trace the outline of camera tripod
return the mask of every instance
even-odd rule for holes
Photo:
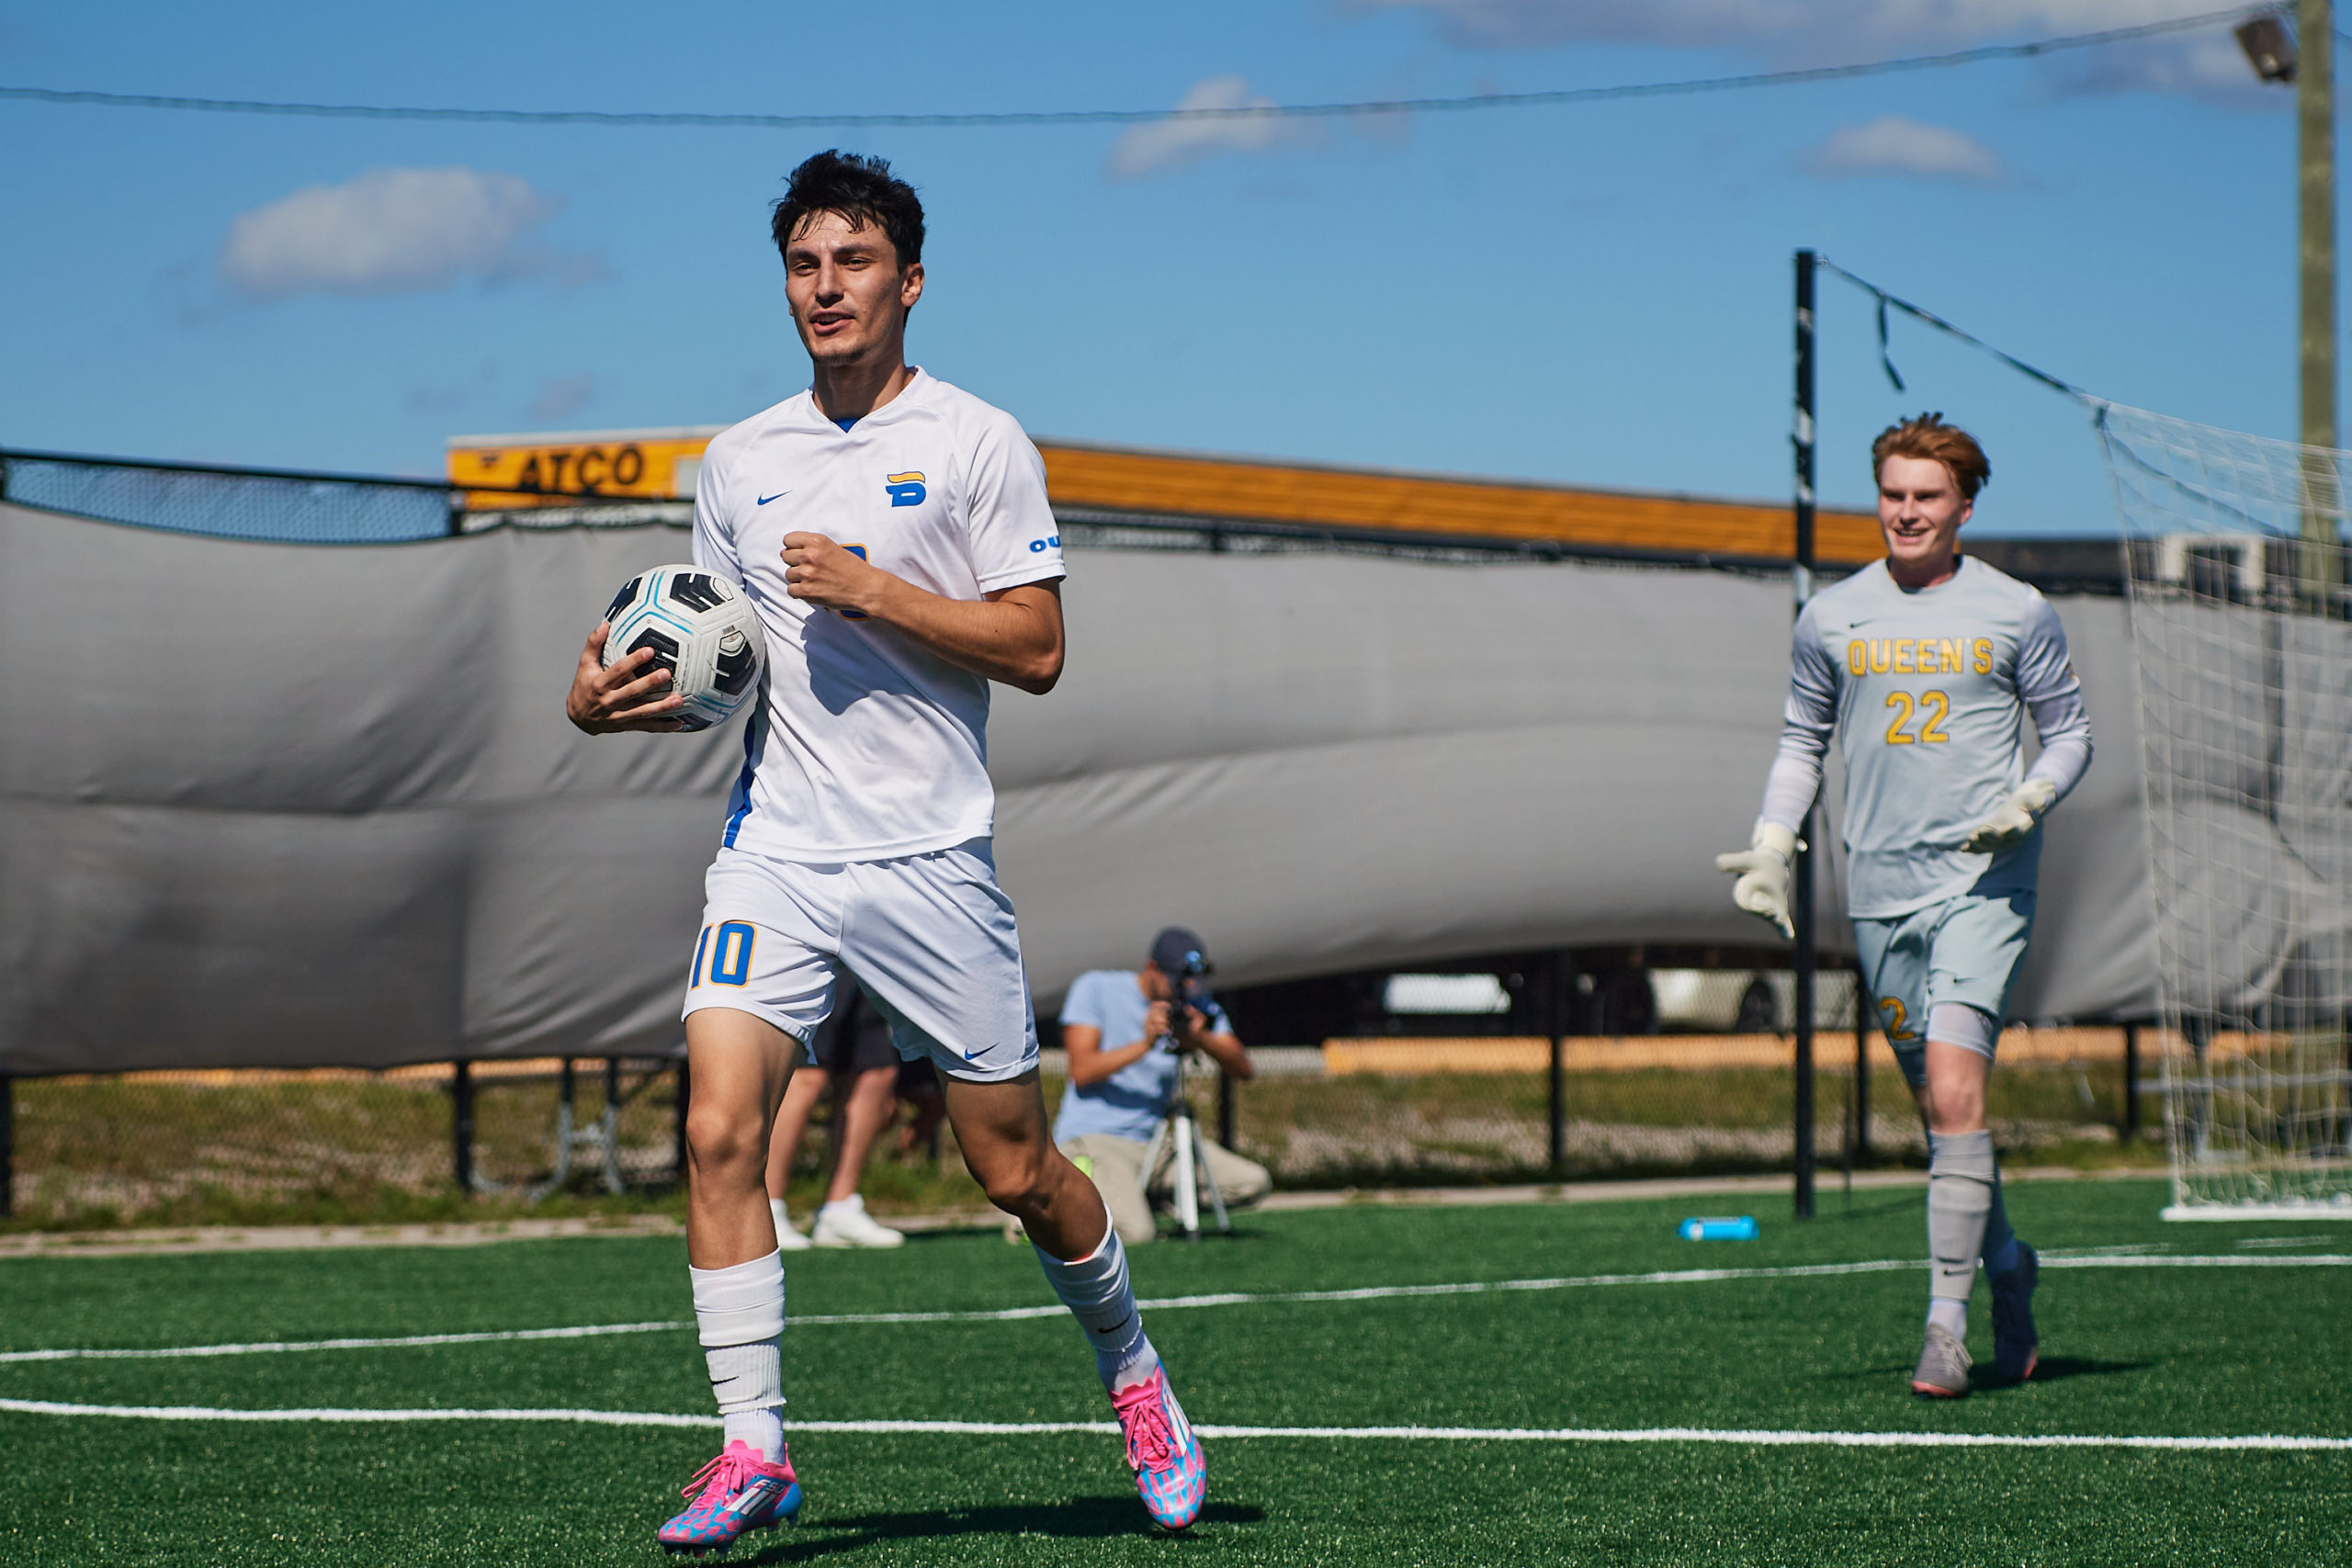
[[[1148,1184],[1150,1173],[1157,1171],[1162,1139],[1172,1140],[1171,1169],[1176,1217],[1187,1240],[1198,1240],[1201,1234],[1199,1199],[1201,1187],[1206,1187],[1218,1233],[1230,1234],[1229,1219],[1198,1124],[1179,1078],[1179,1088],[1160,1129],[1156,1133],[1144,1162]]]

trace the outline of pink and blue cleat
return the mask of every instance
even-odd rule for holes
[[[1139,1493],[1153,1520],[1165,1530],[1182,1530],[1193,1522],[1201,1511],[1205,1491],[1205,1460],[1200,1441],[1170,1388],[1163,1370],[1155,1370],[1148,1380],[1111,1395],[1125,1438],[1127,1463],[1136,1471]]]
[[[665,1552],[696,1554],[726,1548],[743,1533],[797,1520],[803,1498],[786,1452],[771,1464],[747,1442],[729,1442],[720,1455],[705,1464],[682,1491],[690,1506],[662,1527],[656,1538]]]

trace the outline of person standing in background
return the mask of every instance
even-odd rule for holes
[[[771,1136],[766,1182],[780,1249],[831,1247],[890,1248],[904,1244],[905,1235],[868,1216],[859,1189],[871,1150],[894,1113],[899,1062],[888,1021],[854,984],[844,987],[835,1010],[816,1031],[808,1047],[810,1064],[822,1072],[796,1074],[786,1086]],[[830,1084],[835,1107],[831,1137],[833,1162],[827,1195],[806,1236],[790,1225],[786,1202],[786,1184],[797,1148],[820,1098]]]

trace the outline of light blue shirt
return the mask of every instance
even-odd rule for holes
[[[1103,1080],[1089,1086],[1069,1085],[1061,1101],[1053,1134],[1057,1143],[1097,1133],[1146,1143],[1155,1135],[1175,1096],[1181,1066],[1174,1052],[1156,1048]],[[1134,971],[1102,970],[1084,973],[1071,985],[1060,1015],[1062,1024],[1098,1028],[1102,1049],[1114,1050],[1143,1041],[1149,1003]],[[1232,1025],[1213,999],[1204,1009],[1207,1032],[1231,1032]]]

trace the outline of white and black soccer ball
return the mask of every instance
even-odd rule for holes
[[[686,699],[677,716],[688,731],[722,724],[755,693],[764,661],[763,632],[756,612],[738,585],[690,564],[653,568],[634,577],[620,589],[605,615],[610,627],[601,658],[605,669],[640,649],[653,649],[656,657],[641,674],[657,665],[672,672],[672,691]]]

